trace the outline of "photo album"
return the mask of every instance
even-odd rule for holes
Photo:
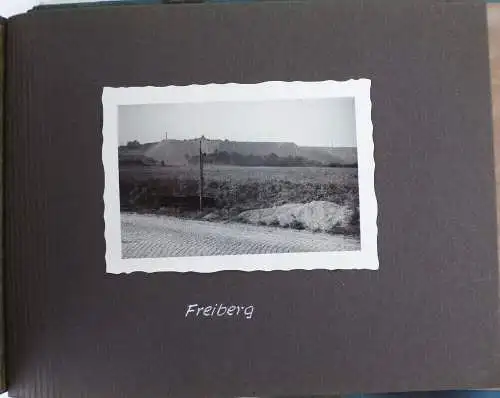
[[[315,0],[218,3],[199,1],[170,4],[118,4],[43,6],[1,22],[0,66],[2,153],[2,280],[0,359],[0,386],[15,398],[94,397],[241,397],[330,396],[334,394],[495,388],[500,386],[500,294],[498,229],[500,169],[500,6],[477,0]]]

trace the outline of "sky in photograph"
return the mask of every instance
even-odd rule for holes
[[[137,140],[142,143],[162,141],[167,131],[169,139],[193,139],[203,135],[209,139],[227,139],[231,141],[270,142],[290,142],[302,146],[341,147],[356,147],[354,104],[354,98],[336,98],[330,99],[285,100],[254,102],[224,102],[139,105],[119,106],[119,144],[123,145],[130,141]]]

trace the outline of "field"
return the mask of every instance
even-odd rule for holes
[[[316,167],[252,167],[230,166],[206,166],[204,172],[204,202],[203,211],[199,212],[199,201],[200,183],[199,168],[195,166],[163,166],[120,165],[120,190],[121,210],[126,211],[161,214],[214,221],[245,221],[237,216],[247,211],[272,208],[292,204],[308,204],[315,202],[322,204],[326,202],[348,208],[351,212],[351,221],[347,232],[355,234],[359,233],[359,204],[357,168]],[[295,226],[300,230],[300,225]]]
[[[254,167],[234,166],[216,165],[218,166],[207,165],[204,169],[205,180],[223,182],[229,180],[236,184],[245,183],[249,181],[263,182],[268,181],[286,181],[298,183],[331,184],[331,183],[340,184],[357,185],[357,168],[313,167]],[[120,165],[120,176],[129,179],[133,179],[137,181],[144,181],[157,178],[164,179],[199,180],[200,172],[198,166],[168,166],[164,167],[155,165],[151,166],[125,165],[125,166]]]

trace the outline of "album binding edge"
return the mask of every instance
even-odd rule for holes
[[[5,329],[6,325],[5,320],[5,309],[4,305],[5,301],[4,274],[5,267],[4,244],[4,178],[4,150],[5,128],[6,117],[5,116],[5,94],[6,83],[5,85],[6,70],[5,66],[6,62],[6,47],[5,43],[7,24],[7,20],[0,17],[0,207],[3,211],[0,211],[0,240],[2,243],[0,246],[0,393],[7,391],[6,372],[6,358]]]

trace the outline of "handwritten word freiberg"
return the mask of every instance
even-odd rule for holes
[[[185,317],[202,318],[242,317],[246,319],[251,319],[253,315],[254,311],[254,305],[247,306],[243,305],[231,305],[217,304],[213,305],[203,306],[196,304],[188,304],[186,310]]]

